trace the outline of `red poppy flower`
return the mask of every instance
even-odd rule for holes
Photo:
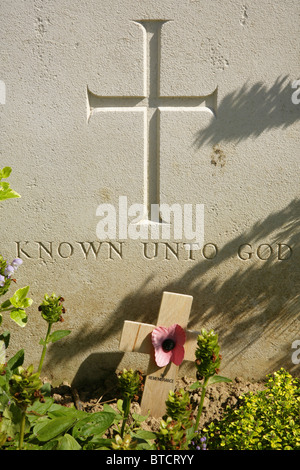
[[[185,332],[182,327],[177,324],[175,324],[167,328],[160,326],[155,328],[152,332],[151,337],[155,352],[155,360],[156,364],[160,367],[164,367],[171,362],[178,366],[182,363],[184,356],[184,344],[186,340],[186,336]]]

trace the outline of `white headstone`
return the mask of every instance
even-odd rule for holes
[[[251,3],[159,0],[146,2],[92,0],[87,2],[37,1],[6,3],[1,6],[0,85],[0,103],[1,167],[12,166],[11,186],[23,197],[1,203],[1,254],[6,258],[21,257],[24,262],[17,274],[18,286],[30,285],[30,295],[34,302],[26,329],[13,328],[7,317],[3,325],[12,331],[10,351],[25,348],[27,360],[37,363],[40,355],[39,340],[45,333],[45,326],[37,308],[46,292],[64,296],[66,310],[64,327],[73,331],[68,337],[51,347],[46,358],[45,373],[56,380],[95,381],[115,368],[132,367],[147,368],[147,360],[143,354],[119,352],[119,342],[124,320],[155,324],[163,290],[193,296],[189,329],[213,328],[219,335],[223,358],[222,375],[259,378],[281,366],[297,372],[292,346],[299,338],[299,173],[299,48],[298,35],[299,1],[257,0]]]

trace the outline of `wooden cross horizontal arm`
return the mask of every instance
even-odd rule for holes
[[[136,352],[148,354],[151,354],[153,348],[151,338],[151,334],[155,326],[151,324],[129,321],[125,321],[120,342],[120,350],[126,352]],[[197,338],[200,332],[194,331],[186,330],[186,341],[184,345],[185,354],[184,356],[184,360],[193,361],[195,360],[195,351],[197,344]],[[157,325],[161,327],[166,325]]]

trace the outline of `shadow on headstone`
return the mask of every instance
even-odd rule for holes
[[[276,346],[278,367],[288,366],[288,370],[297,372],[298,367],[291,363],[291,343],[296,339],[293,335],[299,332],[300,302],[300,199],[294,199],[287,207],[270,215],[220,248],[217,256],[212,260],[201,259],[193,264],[180,279],[161,286],[161,289],[154,290],[149,288],[152,278],[148,279],[120,301],[118,308],[114,311],[107,322],[98,329],[91,329],[89,325],[83,326],[82,330],[69,336],[64,345],[63,354],[53,346],[49,349],[48,360],[63,361],[67,364],[67,358],[101,346],[107,339],[120,336],[124,320],[141,321],[148,323],[156,322],[163,291],[192,295],[194,299],[188,328],[195,329],[202,327],[212,326],[219,335],[221,349],[226,351],[223,360],[224,366],[234,360],[239,361],[239,355],[265,339]],[[121,353],[108,353],[93,355],[84,362],[78,372],[76,379],[95,376],[108,366],[114,371],[121,359]],[[232,260],[237,261],[238,248],[243,245],[247,246],[249,259],[240,260],[234,273],[222,279],[218,274],[219,266]],[[272,256],[265,259],[258,258],[257,249],[260,244],[272,244]],[[281,334],[286,331],[290,332],[291,340],[289,344],[282,344]],[[270,373],[270,359],[261,358],[265,363],[266,373]],[[285,245],[289,246],[291,251],[284,251]],[[282,249],[278,259],[279,245]]]
[[[216,145],[220,142],[233,142],[237,143],[252,137],[257,138],[265,131],[277,128],[283,129],[288,127],[300,119],[299,107],[292,102],[292,95],[295,90],[292,87],[292,79],[290,82],[288,76],[278,77],[274,84],[269,87],[267,84],[260,82],[250,85],[245,84],[242,88],[236,90],[228,94],[222,99],[218,105],[217,118],[213,118],[208,126],[204,129],[198,132],[195,138],[194,145],[199,148],[204,144]]]
[[[124,353],[120,352],[102,352],[92,354],[86,358],[80,366],[72,382],[72,387],[79,389],[83,388],[87,388],[90,386],[102,386],[103,389],[108,388],[114,384],[117,385],[117,379],[113,372],[117,370],[118,366],[122,359]]]

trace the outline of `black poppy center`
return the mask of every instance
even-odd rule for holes
[[[176,343],[175,342],[175,341],[169,338],[165,340],[164,340],[162,344],[162,346],[163,350],[167,352],[168,351],[172,351],[170,350],[174,349]]]

